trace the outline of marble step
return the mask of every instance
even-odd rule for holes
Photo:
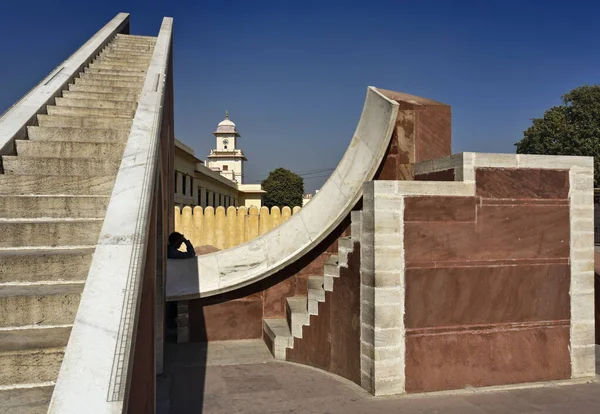
[[[136,87],[132,88],[124,87],[109,87],[86,85],[79,85],[71,84],[67,87],[69,91],[80,92],[91,92],[109,94],[121,94],[127,97],[133,96],[138,97],[140,92],[140,89]]]
[[[139,53],[131,52],[124,52],[112,50],[105,50],[100,53],[96,59],[99,61],[103,60],[110,61],[120,60],[124,61],[137,60],[140,62],[144,62],[148,65],[151,60],[151,54],[143,52]]]
[[[0,352],[0,386],[48,382],[56,380],[64,354],[64,348],[47,348],[49,349],[16,351],[10,352]]]
[[[0,232],[3,236],[0,240],[0,248],[48,247],[94,245],[97,244],[98,238],[104,218],[88,219],[57,219],[45,218],[43,219],[0,219]]]
[[[324,264],[324,291],[332,291],[333,287],[334,279],[339,277],[338,255],[331,255],[328,260]]]
[[[153,51],[141,50],[120,50],[116,48],[109,45],[104,48],[100,53],[99,56],[105,56],[105,55],[121,57],[134,57],[149,58],[153,55]]]
[[[96,142],[57,141],[43,141],[15,140],[18,156],[33,157],[95,158],[122,158],[125,142],[100,143]]]
[[[17,386],[4,388],[0,388],[0,413],[29,414],[46,414],[48,410],[48,406],[55,386],[49,382],[48,383],[28,384]]]
[[[72,324],[66,324],[64,325],[37,325],[0,328],[0,352],[6,352],[24,350],[32,350],[44,348],[55,348],[66,347],[70,334],[72,328]]]
[[[131,91],[130,89],[128,93],[118,92],[113,93],[111,92],[101,92],[79,91],[70,91],[66,90],[62,92],[63,98],[68,99],[78,99],[91,100],[110,101],[127,102],[131,102],[135,103],[137,108],[137,106],[139,91]]]
[[[96,158],[56,158],[13,156],[3,156],[3,165],[5,174],[24,175],[34,175],[38,173],[55,176],[68,175],[76,176],[97,175],[109,175],[116,176],[121,162],[120,157],[114,157],[110,159]]]
[[[137,66],[138,65],[143,67],[144,65],[148,66],[151,59],[151,55],[143,56],[140,55],[134,56],[123,54],[106,53],[108,54],[102,54],[93,61],[98,63],[102,62],[109,63],[117,63]]]
[[[132,119],[136,111],[132,109],[107,108],[85,107],[70,107],[49,105],[46,107],[48,115],[73,116],[84,116],[114,118],[119,118]]]
[[[107,206],[110,200],[110,195],[87,195],[83,196],[65,195],[0,195],[0,217],[3,219],[14,219],[69,218],[78,219],[99,218],[104,217]]]
[[[0,174],[0,195],[30,195],[41,194],[50,195],[54,194],[61,195],[106,195],[110,196],[114,185],[115,176],[103,175],[73,176],[62,176],[40,175],[38,174],[29,175],[22,175]]]
[[[36,325],[65,325],[72,324],[76,315],[81,295],[85,282],[80,281],[67,283],[53,282],[34,284],[6,284],[0,285],[0,328],[31,326]]]
[[[105,129],[95,128],[80,128],[58,127],[43,127],[31,126],[27,128],[29,141],[34,142],[42,141],[49,142],[70,142],[115,143],[121,143],[125,144],[129,135],[129,130],[118,130],[106,128]]]
[[[153,54],[152,53],[154,49],[154,45],[139,45],[124,43],[113,43],[107,46],[107,50],[111,51],[136,52],[144,52],[149,54]]]
[[[302,327],[309,324],[310,318],[310,314],[308,313],[307,296],[296,296],[286,298],[286,314],[288,323],[291,329],[292,336],[296,338],[302,338]]]
[[[0,217],[7,219],[20,218],[93,218],[104,217],[108,203],[110,200],[110,196],[82,196],[60,195],[13,195],[9,196],[0,196]]]
[[[287,320],[283,318],[278,319],[263,319],[263,329],[265,336],[265,341],[271,352],[276,360],[286,360],[286,349],[293,347],[293,340]]]
[[[95,245],[67,247],[58,248],[42,247],[38,249],[16,249],[0,250],[0,284],[13,283],[37,283],[45,281],[81,281],[86,280],[94,253]]]
[[[308,311],[310,315],[318,315],[318,304],[325,301],[324,276],[316,275],[311,275],[308,279]]]
[[[340,237],[338,240],[338,263],[340,267],[347,267],[348,263],[347,260],[349,252],[350,254],[353,250],[353,242],[350,236],[346,237]]]
[[[133,120],[133,118],[120,118],[110,117],[88,116],[53,115],[37,115],[38,122],[38,126],[47,127],[68,127],[91,128],[105,128],[126,130],[130,131]],[[88,88],[96,88],[90,86]]]
[[[156,36],[139,35],[135,35],[118,33],[115,37],[115,40],[128,40],[146,42],[156,42],[157,38]]]
[[[86,108],[108,109],[129,111],[134,114],[137,107],[137,102],[133,101],[124,101],[106,100],[83,98],[70,98],[60,97],[55,100],[56,107]]]
[[[100,80],[85,78],[75,78],[75,85],[95,86],[110,87],[131,87],[140,88],[142,87],[143,79],[136,78],[135,80]]]
[[[113,71],[134,72],[138,72],[142,70],[145,71],[147,70],[147,65],[143,64],[144,65],[134,64],[121,64],[117,62],[95,61],[89,65],[90,68],[101,69],[109,69]]]
[[[138,82],[141,86],[145,79],[145,74],[141,74],[139,75],[128,72],[127,74],[111,73],[108,74],[104,73],[84,73],[81,73],[79,77],[82,79],[98,81],[108,81],[110,80]]]

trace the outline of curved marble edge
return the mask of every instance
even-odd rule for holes
[[[251,241],[230,249],[197,257],[191,260],[168,260],[166,294],[168,300],[180,300],[211,296],[240,288],[264,279],[290,264],[315,247],[341,223],[361,197],[363,183],[372,180],[379,167],[389,144],[396,121],[399,105],[386,97],[373,87],[368,87],[362,113],[351,142],[337,167],[318,193],[303,209],[273,230]]]
[[[74,53],[57,67],[0,117],[0,154],[6,155],[14,153],[14,140],[24,136],[27,126],[32,124],[37,114],[44,113],[46,104],[53,103],[54,98],[60,94],[64,88],[81,70],[89,62],[93,59],[116,34],[121,32],[129,23],[129,13],[119,13]]]

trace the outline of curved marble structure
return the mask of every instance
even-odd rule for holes
[[[183,300],[206,297],[234,290],[266,278],[295,261],[315,247],[333,231],[349,213],[361,197],[363,183],[373,179],[390,142],[398,111],[398,104],[386,97],[374,87],[369,87],[367,93],[361,117],[349,146],[337,167],[319,192],[306,207],[275,229],[249,242],[233,248],[187,260],[172,260],[168,262],[167,300]]]

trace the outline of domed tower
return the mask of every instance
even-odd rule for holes
[[[213,132],[216,138],[216,149],[211,151],[208,157],[208,167],[219,172],[228,179],[243,185],[244,169],[244,162],[247,160],[241,149],[237,149],[236,140],[241,136],[237,130],[236,125],[228,117],[228,113],[226,110],[225,119],[218,124],[216,131]]]

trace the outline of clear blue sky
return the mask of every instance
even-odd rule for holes
[[[4,1],[0,8],[0,113],[12,104],[121,10],[131,13],[132,34],[157,35],[162,16],[174,16],[176,136],[194,149],[201,160],[215,144],[211,133],[227,109],[242,134],[240,145],[248,157],[246,176],[247,182],[265,178],[270,170],[280,166],[299,171],[334,168],[348,145],[361,109],[367,85],[371,85],[423,96],[450,104],[453,112],[453,152],[469,151],[514,152],[514,142],[520,139],[531,118],[541,116],[548,107],[560,103],[560,96],[578,85],[600,83],[600,2],[560,1],[409,1],[314,1],[310,0],[248,1],[56,1]],[[308,192],[320,187],[326,178],[319,175],[304,182]]]

